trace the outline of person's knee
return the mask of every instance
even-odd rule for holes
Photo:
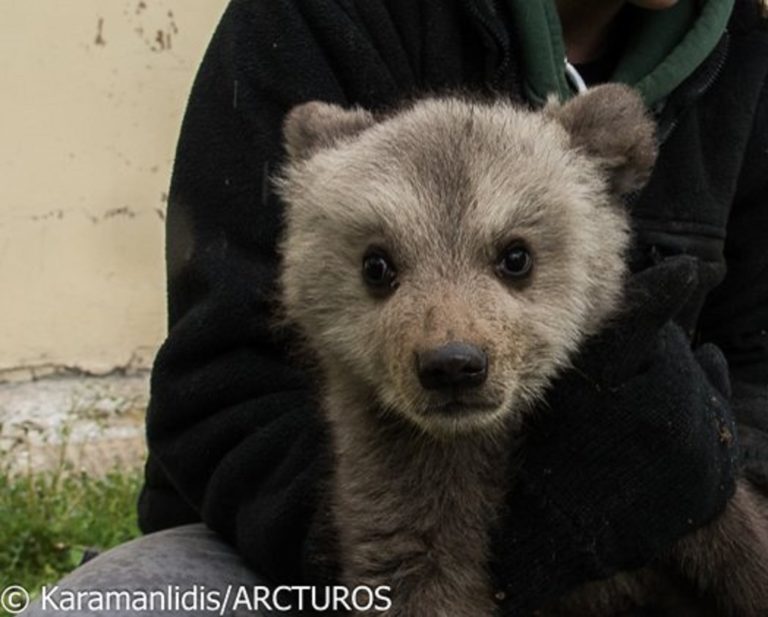
[[[150,534],[114,548],[90,560],[57,583],[48,586],[24,614],[28,617],[63,615],[87,615],[102,614],[117,617],[124,615],[204,615],[219,614],[227,590],[267,586],[265,581],[248,568],[237,553],[216,534],[201,524],[194,524]],[[223,614],[233,615],[235,611],[227,611]]]

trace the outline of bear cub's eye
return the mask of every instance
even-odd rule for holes
[[[533,258],[527,247],[522,242],[515,242],[504,249],[500,256],[497,266],[497,272],[503,277],[508,279],[517,280],[525,278],[530,274],[533,264]]]
[[[367,286],[378,291],[386,291],[396,288],[396,279],[397,273],[387,253],[381,249],[376,247],[370,247],[363,256],[362,271],[363,279]]]

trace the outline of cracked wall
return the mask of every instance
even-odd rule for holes
[[[186,99],[196,68],[227,0],[73,0],[34,0],[0,3],[0,57],[4,58],[0,79],[0,313],[0,381],[9,376],[32,377],[61,370],[100,373],[147,368],[165,334],[165,291],[163,245],[164,212],[173,154]]]

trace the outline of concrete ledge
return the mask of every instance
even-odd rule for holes
[[[0,384],[0,466],[7,467],[10,473],[56,469],[63,463],[76,469],[95,474],[104,473],[116,467],[124,468],[141,466],[145,457],[144,420],[149,390],[149,372],[144,371],[129,375],[113,375],[98,377],[77,375],[52,377],[31,381]]]

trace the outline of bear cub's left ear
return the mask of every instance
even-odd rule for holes
[[[375,123],[375,117],[369,112],[359,108],[345,109],[337,105],[318,101],[311,101],[298,105],[290,110],[283,123],[283,136],[288,155],[293,159],[301,159],[308,158],[321,149],[332,147],[342,139],[356,135]]]
[[[657,156],[656,127],[637,91],[625,85],[617,84],[605,84],[590,89],[563,104],[549,102],[544,111],[563,125],[570,135],[572,145],[599,159],[608,176],[612,188],[617,194],[624,195],[644,187],[650,176]]]

